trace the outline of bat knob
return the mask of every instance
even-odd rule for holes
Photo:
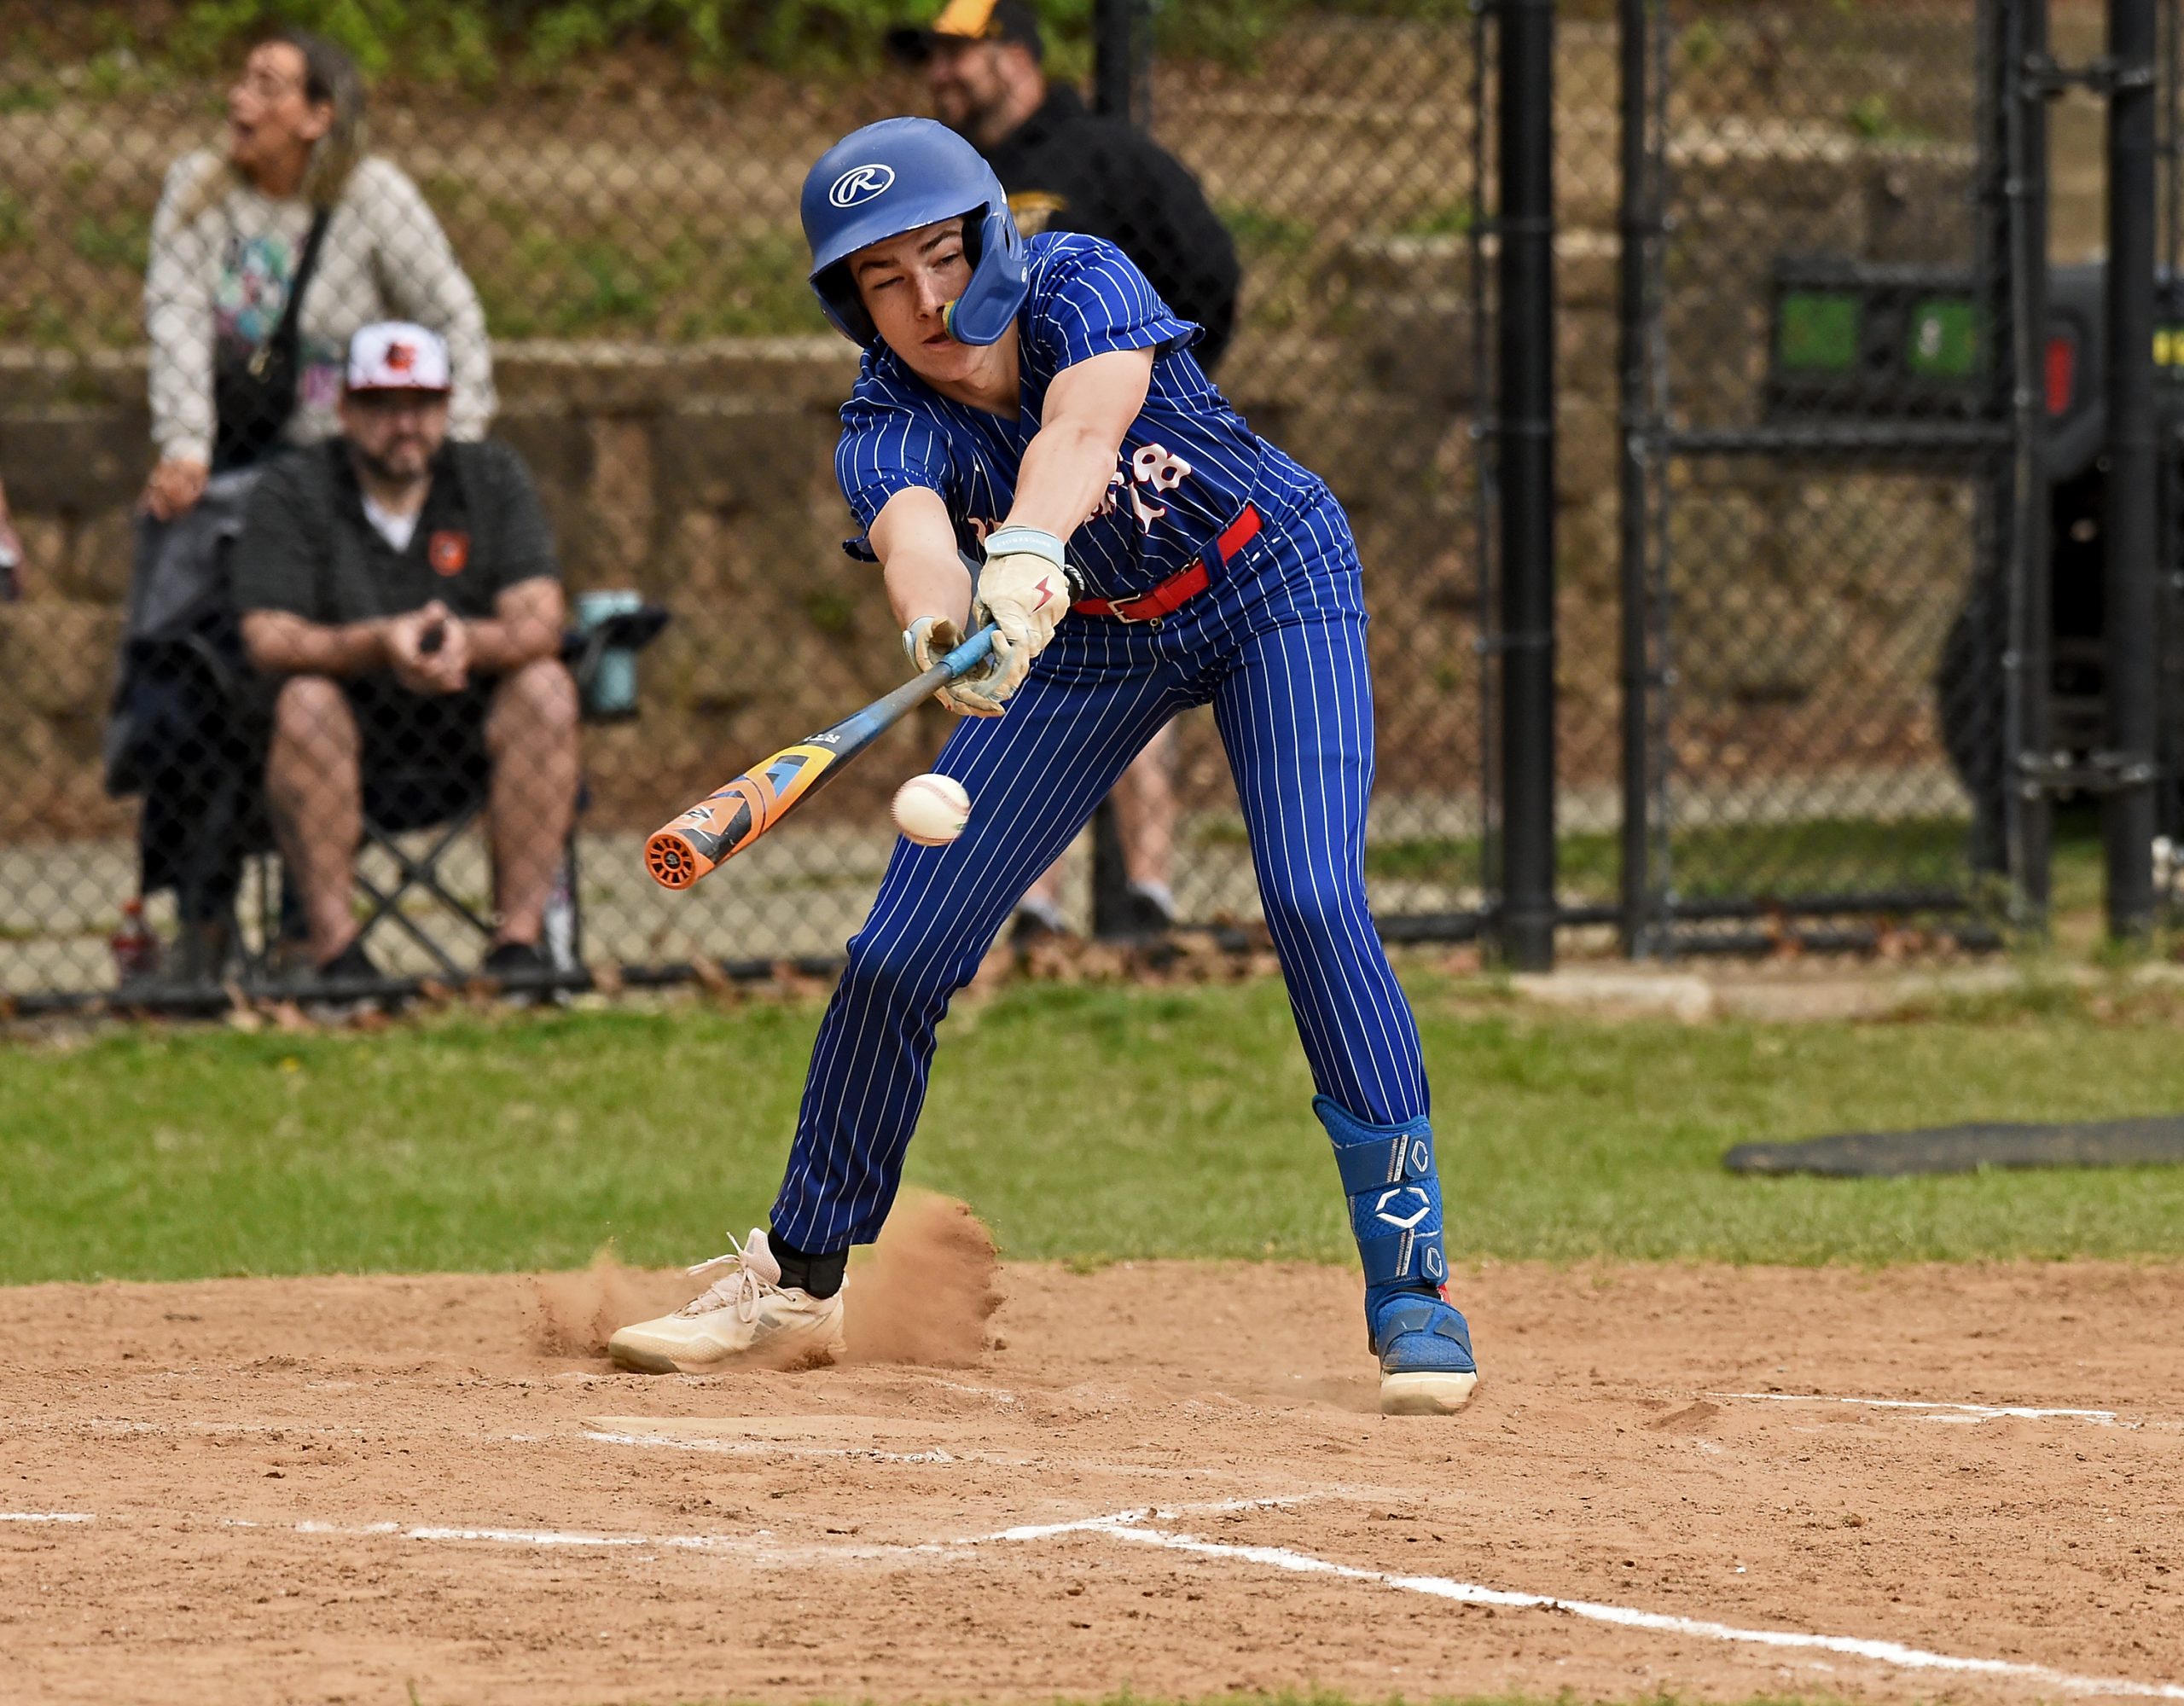
[[[677,891],[688,886],[695,880],[696,871],[680,838],[666,833],[656,835],[647,844],[646,858],[648,873],[664,887]]]

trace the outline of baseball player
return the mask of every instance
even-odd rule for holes
[[[935,122],[897,118],[856,131],[820,158],[802,192],[813,286],[831,322],[866,350],[835,457],[841,489],[864,531],[848,548],[879,562],[911,658],[921,670],[978,624],[996,629],[991,670],[942,693],[964,717],[936,763],[978,804],[964,834],[941,848],[898,843],[818,1034],[786,1175],[766,1228],[691,1273],[708,1287],[676,1314],[621,1329],[609,1347],[618,1365],[656,1372],[825,1358],[841,1347],[846,1253],[876,1237],[892,1203],[926,1088],[938,1024],[1031,882],[1073,837],[1134,754],[1177,711],[1210,703],[1237,783],[1259,885],[1362,1254],[1368,1342],[1380,1363],[1384,1411],[1443,1413],[1461,1407],[1478,1379],[1465,1319],[1443,1296],[1442,1203],[1417,1030],[1368,912],[1362,862],[1374,748],[1360,567],[1345,513],[1320,479],[1250,431],[1190,353],[1199,328],[1175,316],[1119,248],[1081,234],[1019,235],[998,180],[970,145]]]

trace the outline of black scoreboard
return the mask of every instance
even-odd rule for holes
[[[1769,425],[1871,426],[1876,454],[1888,451],[1891,427],[1973,421],[1993,416],[1992,363],[1999,336],[1968,270],[1882,264],[1823,257],[1783,257],[1775,262],[1769,281],[1769,345],[1763,409]],[[2064,479],[2084,470],[2098,455],[2105,428],[2105,267],[2093,264],[2052,270],[2038,380],[2049,425],[2048,456],[2050,476]],[[2157,328],[2152,354],[2162,384],[2164,426],[2184,426],[2184,280],[2157,279]]]

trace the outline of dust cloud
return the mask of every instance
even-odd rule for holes
[[[963,1367],[977,1362],[985,1348],[985,1324],[1002,1301],[996,1285],[997,1258],[991,1235],[964,1203],[937,1193],[906,1191],[899,1197],[875,1245],[851,1262],[844,1321],[850,1361]]]
[[[964,1203],[935,1193],[907,1190],[900,1196],[875,1245],[854,1254],[849,1273],[845,1317],[848,1361],[966,1367],[977,1362],[986,1348],[986,1324],[1002,1301],[996,1284],[998,1262],[991,1235]],[[604,1356],[610,1335],[622,1326],[666,1314],[689,1300],[695,1284],[681,1271],[634,1268],[618,1261],[610,1242],[580,1271],[531,1274],[531,1338],[537,1353],[555,1357]]]
[[[541,1354],[554,1356],[605,1356],[608,1338],[622,1326],[666,1314],[688,1300],[695,1287],[680,1270],[656,1271],[629,1267],[616,1260],[611,1240],[596,1251],[583,1270],[530,1275],[535,1305],[531,1327],[534,1348]]]

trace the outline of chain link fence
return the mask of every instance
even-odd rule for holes
[[[306,41],[253,48],[243,34],[195,65],[161,62],[152,47],[9,57],[0,105],[12,166],[0,207],[0,339],[10,372],[0,461],[23,545],[18,599],[3,612],[9,705],[0,718],[0,987],[26,995],[284,973],[332,956],[352,926],[382,914],[349,973],[463,977],[508,933],[561,955],[630,967],[837,952],[886,850],[886,779],[915,769],[942,734],[937,709],[747,868],[686,902],[652,891],[633,851],[643,832],[751,758],[875,695],[901,666],[884,602],[839,548],[845,519],[830,483],[833,412],[854,373],[853,351],[824,326],[804,285],[794,200],[804,165],[841,130],[912,104],[906,77],[689,78],[641,37],[595,71],[545,73],[508,90],[391,76],[368,93],[346,57]],[[398,461],[439,430],[392,394],[344,415],[342,359],[351,333],[375,320],[417,321],[445,339],[454,368],[444,431],[505,447],[495,456],[450,453],[421,515],[375,517],[348,459],[326,447],[343,430]],[[277,343],[317,203],[332,204],[294,329],[295,406],[273,463],[216,429],[219,401],[250,400],[252,355]],[[641,654],[584,643],[603,612],[660,607],[668,625]],[[431,650],[435,606],[468,618],[468,660]],[[355,624],[390,617],[405,631],[367,638]],[[145,929],[124,915],[142,887]]]
[[[18,1003],[290,977],[367,923],[364,972],[459,981],[509,936],[612,982],[833,957],[860,920],[892,843],[886,798],[946,734],[934,706],[722,873],[684,896],[654,890],[636,855],[642,834],[754,758],[874,698],[901,677],[895,628],[834,487],[829,455],[856,359],[810,298],[794,200],[809,160],[857,123],[980,99],[980,90],[881,51],[885,26],[932,7],[459,4],[395,28],[397,8],[87,5],[60,15],[0,0],[26,50],[0,66],[0,471],[21,548],[0,631],[0,985]],[[1555,72],[1559,897],[1569,920],[1621,924],[1636,949],[1764,943],[1769,915],[1961,910],[2008,861],[2001,792],[2009,560],[2008,270],[1991,1],[1587,0],[1558,8]],[[1140,8],[1135,53],[1103,54],[1091,7],[1042,5],[1048,92],[1080,90],[1132,121],[1047,113],[1082,173],[1153,141],[1188,177],[1152,212],[1052,181],[995,147],[1019,219],[1111,235],[1222,336],[1215,374],[1255,426],[1327,478],[1352,515],[1367,569],[1380,741],[1368,875],[1389,936],[1461,937],[1493,920],[1496,727],[1494,8],[1432,0]],[[1124,786],[1116,815],[1128,925],[1250,926],[1258,905],[1233,788],[1209,719],[1190,716]],[[341,400],[343,351],[358,325],[420,322],[449,346],[448,473],[420,515],[390,514],[337,433],[398,464],[437,431],[409,401]],[[297,405],[258,459],[217,429],[278,363],[317,200],[331,206],[293,332]],[[2058,109],[2053,208],[2059,259],[2098,230],[2098,136]],[[1087,842],[1064,860],[1045,921],[1090,927],[1095,862]],[[304,43],[253,48],[268,20],[317,18],[345,28],[357,74]],[[2057,6],[2057,52],[2088,53],[2094,10]],[[435,602],[463,617],[462,659],[433,642]],[[1193,195],[1214,227],[1176,223]]]
[[[364,952],[336,973],[460,980],[508,935],[623,978],[833,956],[858,920],[892,843],[886,797],[945,736],[945,712],[922,712],[799,816],[691,895],[655,891],[634,854],[642,834],[739,767],[892,686],[901,654],[870,569],[851,560],[828,456],[855,351],[824,326],[805,287],[794,199],[809,160],[853,125],[949,98],[930,72],[875,52],[878,32],[730,42],[706,57],[665,17],[549,55],[539,33],[571,9],[476,9],[482,33],[343,59],[191,8],[182,30],[124,5],[21,21],[42,46],[0,71],[0,123],[14,167],[0,195],[0,468],[23,549],[0,630],[10,692],[0,713],[0,987],[18,1001],[280,980],[332,960],[361,924]],[[1168,12],[1154,74],[1154,134],[1192,172],[1240,262],[1241,291],[1211,245],[1012,183],[1024,223],[1106,229],[1177,297],[1235,296],[1220,374],[1254,422],[1326,473],[1351,508],[1376,576],[1402,581],[1418,619],[1376,628],[1383,766],[1372,876],[1391,931],[1465,930],[1481,898],[1476,477],[1476,26],[1451,8],[1422,20],[1228,5]],[[1209,721],[1188,717],[1120,818],[1130,875],[1184,925],[1248,925],[1258,907],[1233,790]],[[388,514],[357,460],[427,452],[438,425],[399,394],[344,396],[343,351],[361,324],[415,321],[450,350],[445,448],[423,514]],[[295,410],[257,436],[219,426],[292,339]],[[1091,20],[1050,7],[1045,49],[1054,89],[1089,81]],[[1088,926],[1091,859],[1080,846],[1054,894],[1066,926]],[[293,324],[283,323],[322,203],[329,209]]]
[[[1483,212],[1491,167],[1481,27],[1466,7],[1293,9],[1278,35],[1240,47],[1217,9],[1171,6],[1156,12],[1149,128],[1204,183],[1243,261],[1238,334],[1217,376],[1256,427],[1327,479],[1350,513],[1374,605],[1385,613],[1370,630],[1380,762],[1366,862],[1377,913],[1388,933],[1461,934],[1476,927],[1483,908],[1490,776],[1482,612],[1490,606],[1490,543],[1483,508],[1480,423],[1490,390]],[[1188,916],[1249,912],[1250,880],[1233,793],[1210,718],[1199,715],[1178,728],[1178,792],[1197,854],[1177,891]]]
[[[1816,8],[1672,2],[1646,6],[1647,179],[1631,189],[1647,247],[1648,322],[1642,395],[1645,509],[1629,580],[1647,660],[1641,751],[1633,752],[1629,808],[1644,815],[1643,865],[1626,888],[1646,940],[1750,940],[1755,918],[1953,910],[1969,903],[1977,873],[2006,871],[2003,690],[2011,307],[1998,134],[1997,6],[1963,0]]]

